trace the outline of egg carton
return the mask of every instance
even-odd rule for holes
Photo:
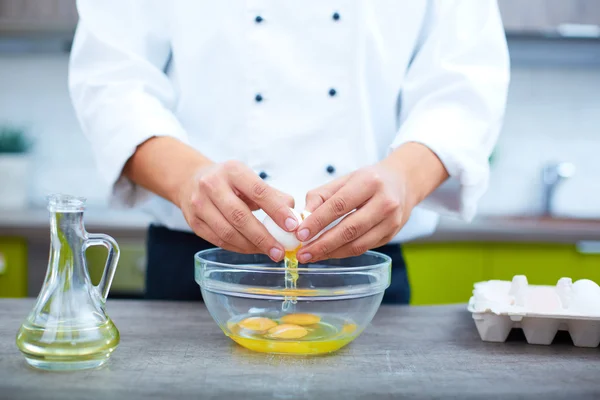
[[[490,342],[505,342],[512,328],[521,328],[529,344],[547,345],[551,344],[558,330],[568,331],[576,347],[597,347],[600,343],[600,287],[593,281],[584,278],[573,283],[571,278],[560,278],[555,286],[537,285],[529,285],[526,276],[517,275],[510,281],[494,280],[476,283],[468,306],[482,340]]]

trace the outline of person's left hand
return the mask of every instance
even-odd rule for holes
[[[331,258],[341,258],[360,255],[370,249],[387,244],[400,230],[407,220],[413,207],[407,195],[406,180],[402,174],[384,163],[360,169],[350,174],[335,180],[308,193],[306,200],[306,209],[312,213],[301,224],[297,230],[297,238],[305,243],[335,220],[354,210],[352,214],[348,215],[337,225],[312,242],[301,248],[298,253],[298,259],[301,263],[314,262]]]

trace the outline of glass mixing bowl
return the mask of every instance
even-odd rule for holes
[[[391,260],[388,256],[370,251],[360,256],[301,265],[296,270],[298,275],[295,288],[286,285],[284,264],[271,261],[267,256],[239,254],[216,248],[199,252],[195,256],[195,280],[199,284],[208,311],[226,335],[242,346],[254,351],[285,354],[320,354],[336,351],[358,337],[370,322],[380,306],[385,289],[389,286],[391,274]]]

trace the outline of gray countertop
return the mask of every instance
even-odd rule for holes
[[[368,329],[353,343],[333,355],[307,358],[253,353],[238,346],[225,337],[200,303],[124,301],[109,300],[107,310],[121,331],[121,343],[106,366],[98,370],[72,373],[41,372],[28,367],[14,344],[16,331],[32,306],[32,300],[0,300],[0,399],[163,399],[197,398],[250,399],[327,399],[331,398],[356,399],[398,398],[403,395],[413,398],[578,398],[600,398],[600,353],[598,348],[578,348],[564,342],[546,346],[529,345],[523,340],[514,339],[506,343],[485,343],[480,340],[471,317],[464,305],[431,307],[382,306]]]
[[[470,223],[449,219],[442,218],[434,234],[430,236],[416,240],[416,242],[527,242],[550,243],[577,243],[583,241],[600,241],[600,220],[592,219],[531,217],[525,216],[521,217],[515,216],[481,216],[476,218]]]

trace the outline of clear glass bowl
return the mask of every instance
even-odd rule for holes
[[[293,354],[320,354],[336,351],[358,337],[369,324],[379,307],[385,290],[390,285],[391,269],[391,260],[388,256],[374,252],[368,252],[360,256],[343,259],[333,259],[313,264],[300,265],[297,269],[298,276],[295,289],[286,286],[284,263],[274,263],[267,256],[238,254],[221,249],[209,249],[195,254],[195,278],[200,287],[208,311],[226,335],[239,344],[251,350],[268,353]]]

